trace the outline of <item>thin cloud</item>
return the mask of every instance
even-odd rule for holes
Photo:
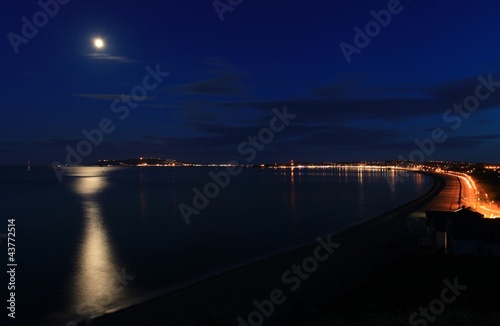
[[[188,84],[180,85],[179,88],[182,93],[189,94],[202,95],[233,96],[237,96],[242,94],[242,87],[240,86],[239,77],[234,74],[226,74],[212,79],[199,81]]]
[[[178,86],[177,89],[179,94],[219,96],[239,96],[243,95],[244,91],[242,80],[244,73],[233,65],[221,59],[207,59],[206,61],[209,68],[203,73],[210,77]]]
[[[119,99],[121,95],[122,94],[96,94],[91,93],[89,94],[73,94],[73,96],[81,97],[86,98],[100,100],[108,100],[106,101],[112,100]]]
[[[122,63],[130,64],[135,63],[139,63],[139,61],[131,59],[127,57],[123,56],[119,56],[107,54],[87,54],[86,56],[96,60],[107,60],[116,61]]]
[[[259,101],[215,101],[210,103],[210,106],[232,110],[254,109],[267,111],[274,107],[280,107],[285,104],[305,121],[330,121],[338,123],[345,123],[359,119],[376,119],[395,122],[402,121],[414,118],[435,115],[441,115],[447,110],[453,107],[454,103],[462,103],[465,97],[474,94],[476,87],[479,83],[477,77],[471,77],[440,84],[436,86],[421,89],[419,93],[408,94],[404,89],[379,88],[377,94],[365,95],[361,89],[345,89],[336,85],[319,88],[312,91],[316,96],[297,98],[287,98]],[[500,92],[491,93],[490,99],[481,102],[480,110],[489,110],[500,106]],[[491,78],[495,81],[500,81],[500,74],[493,74]],[[394,96],[394,91],[399,92],[398,96]]]
[[[119,99],[121,99],[123,94],[115,94],[111,93],[107,94],[91,93],[87,93],[89,94],[73,94],[73,96],[81,97],[86,98],[98,100],[104,100],[109,101]],[[157,99],[157,97],[156,97],[149,96],[144,99],[144,101],[152,101]]]

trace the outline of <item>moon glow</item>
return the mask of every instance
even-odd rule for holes
[[[94,39],[94,46],[98,49],[100,49],[104,47],[104,42],[101,38],[98,38]]]

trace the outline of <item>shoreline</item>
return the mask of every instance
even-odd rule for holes
[[[244,284],[246,279],[251,278],[250,283],[262,284],[259,280],[269,282],[268,277],[279,276],[293,264],[298,263],[311,252],[318,243],[314,242],[240,267],[173,291],[134,305],[97,317],[91,321],[89,325],[117,325],[132,319],[139,321],[146,319],[152,323],[159,320],[171,321],[171,325],[198,325],[201,320],[213,317],[236,325],[236,315],[246,316],[245,310],[250,312],[253,306],[252,301],[258,299],[262,300],[265,296],[259,295],[259,288],[251,287],[254,293],[250,295],[249,287]],[[377,228],[392,221],[400,220],[403,215],[407,216],[422,207],[440,193],[446,184],[442,175],[425,173],[434,179],[434,185],[421,196],[350,228],[343,230],[332,236],[333,240],[342,244],[347,243],[360,236],[369,237],[370,229]],[[220,297],[221,293],[233,288],[233,294],[238,287],[243,293],[234,295],[236,300],[231,303],[236,304],[237,308],[232,317],[228,313],[222,314],[216,309],[211,309],[205,304],[200,304],[198,297],[205,297],[209,301],[215,297]],[[285,311],[284,313],[275,313],[269,320],[270,322],[276,319],[284,319],[291,314]],[[346,289],[346,285],[337,286],[330,284],[329,288],[340,293]],[[186,311],[186,306],[179,307],[177,301],[191,302]],[[357,284],[367,276],[358,276],[357,281],[350,281],[351,285]],[[398,229],[402,226],[403,230],[407,230],[405,218],[402,225],[397,223]],[[393,243],[398,243],[400,239],[389,241],[389,247],[393,247]],[[323,296],[317,293],[314,296],[316,300],[310,300],[316,302]],[[274,283],[279,285],[281,280],[274,277]],[[259,286],[271,290],[276,287],[270,286]],[[330,262],[337,261],[335,252]],[[387,259],[379,259],[376,265]],[[397,236],[399,232],[393,232],[392,236]],[[342,246],[338,251],[343,252]],[[358,262],[363,259],[355,258]]]

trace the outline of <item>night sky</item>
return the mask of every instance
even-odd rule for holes
[[[59,0],[57,13],[50,16],[36,13],[43,9],[35,0],[18,1],[8,0],[3,3],[0,24],[3,37],[1,49],[1,73],[0,164],[45,164],[55,161],[65,163],[68,146],[75,149],[85,137],[82,131],[98,128],[101,121],[111,122],[113,131],[104,133],[102,141],[81,158],[84,165],[100,159],[122,159],[143,156],[202,162],[245,161],[237,146],[269,125],[274,108],[297,116],[256,155],[255,162],[393,160],[407,157],[418,148],[415,141],[433,137],[437,128],[442,128],[440,143],[434,142],[435,150],[424,155],[427,160],[500,162],[500,133],[498,129],[500,98],[500,1],[450,1],[410,0],[394,1],[312,0],[308,1],[222,0],[217,13],[212,0],[178,1],[153,1]],[[346,57],[342,49],[354,49],[357,25],[363,31],[381,9],[392,14],[386,27],[370,23],[372,37],[358,37],[358,47]],[[142,85],[145,76],[158,68],[163,77],[149,78],[147,94],[139,93],[125,113],[123,98]],[[39,26],[36,33],[23,25],[33,22],[34,14]],[[92,42],[97,37],[104,39],[105,47],[98,50]]]

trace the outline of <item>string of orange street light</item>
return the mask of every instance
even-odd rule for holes
[[[493,218],[500,216],[500,210],[496,204],[492,201],[488,200],[488,193],[484,193],[486,198],[485,202],[489,203],[489,208],[484,206],[478,203],[481,201],[480,196],[480,192],[477,187],[475,182],[471,176],[465,173],[455,172],[450,171],[444,173],[446,174],[456,176],[462,180],[468,186],[464,189],[462,189],[462,198],[460,198],[468,201],[465,201],[471,203],[471,198],[474,205],[469,205],[475,208],[476,211],[482,214],[486,217]],[[472,189],[473,193],[469,194]]]

